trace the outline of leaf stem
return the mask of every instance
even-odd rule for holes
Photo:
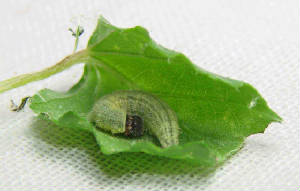
[[[87,60],[88,56],[87,51],[86,49],[77,52],[66,57],[59,62],[55,65],[47,68],[41,71],[35,72],[33,73],[20,75],[0,82],[0,93],[4,92],[11,89],[19,87],[31,82],[41,80],[60,72],[76,64],[81,63]]]

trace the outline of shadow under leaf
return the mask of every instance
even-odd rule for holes
[[[184,174],[191,177],[197,176],[208,177],[212,175],[216,168],[203,168],[178,160],[149,155],[144,153],[122,153],[111,155],[105,155],[101,153],[100,149],[91,133],[86,131],[64,127],[59,127],[51,122],[43,120],[39,118],[35,118],[30,129],[32,135],[44,142],[53,146],[59,150],[71,150],[77,149],[82,151],[86,154],[85,158],[89,159],[88,163],[93,165],[86,166],[86,164],[78,164],[83,166],[78,169],[93,168],[99,168],[96,170],[103,172],[110,177],[120,177],[124,175],[129,176],[136,174],[161,174],[165,175],[180,174]],[[39,152],[38,148],[34,149]],[[45,156],[45,153],[41,154]]]

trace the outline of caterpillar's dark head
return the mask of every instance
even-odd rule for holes
[[[144,131],[143,123],[142,119],[138,116],[132,115],[134,116],[126,115],[126,120],[125,135],[129,137],[139,137],[143,135]]]

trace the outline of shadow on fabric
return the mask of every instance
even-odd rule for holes
[[[49,152],[41,151],[41,145],[37,142],[33,142],[33,146],[37,153],[41,155],[41,157],[45,157],[58,162],[63,161],[85,173],[96,179],[96,175],[105,173],[108,177],[115,178],[126,176],[127,177],[133,176],[140,177],[135,175],[149,174],[152,175],[164,175],[168,176],[177,175],[183,175],[191,177],[191,178],[197,176],[202,179],[207,179],[214,175],[215,168],[206,169],[191,165],[182,161],[149,155],[144,153],[122,153],[111,155],[106,155],[102,154],[92,134],[88,132],[70,128],[59,127],[52,123],[39,118],[35,118],[30,129],[30,135],[42,141],[47,145],[51,145],[49,148]],[[61,158],[57,159],[53,154],[53,152],[58,152]]]

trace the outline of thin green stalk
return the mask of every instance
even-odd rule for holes
[[[60,72],[76,64],[81,63],[87,60],[88,58],[87,50],[82,50],[68,56],[63,59],[55,65],[45,69],[41,71],[35,72],[33,73],[20,75],[0,82],[0,93],[4,92],[11,89],[19,87],[31,82],[41,80]]]
[[[75,53],[77,49],[79,40],[79,31],[77,28],[76,32],[75,43],[73,51],[73,53]]]
[[[83,34],[84,30],[81,26],[77,26],[76,30],[74,33],[73,29],[69,28],[69,30],[75,38],[75,42],[74,46],[73,53],[75,53],[77,49],[79,41],[79,36],[81,36]]]

